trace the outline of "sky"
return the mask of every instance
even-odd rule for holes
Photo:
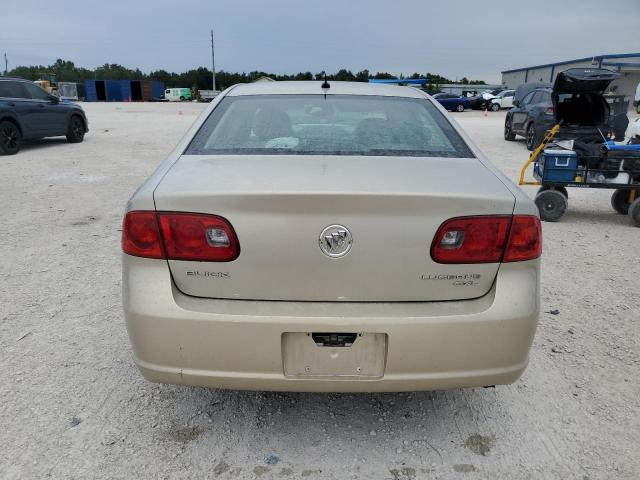
[[[76,65],[91,68],[107,63],[117,63],[147,72],[159,69],[178,72],[202,66],[211,67],[210,30],[214,29],[216,69],[230,71],[258,70],[276,73],[335,71],[344,67],[355,72],[364,69],[408,75],[414,72],[433,72],[454,79],[464,77],[499,83],[501,70],[609,53],[640,52],[640,0],[434,0],[196,0],[192,1],[136,0],[83,0],[79,2],[65,2],[26,0],[0,0],[0,56],[6,51],[10,69],[18,65],[51,64],[58,58],[74,61]]]

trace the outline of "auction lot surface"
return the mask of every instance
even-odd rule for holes
[[[541,316],[528,370],[515,385],[484,389],[394,394],[300,394],[237,392],[152,384],[141,378],[134,365],[122,315],[120,295],[120,226],[124,205],[135,188],[154,170],[205,105],[197,104],[84,104],[92,128],[82,144],[70,145],[63,139],[50,139],[25,146],[17,156],[1,157],[0,300],[0,479],[53,478],[302,478],[421,479],[442,478],[539,479],[640,479],[640,349],[640,230],[610,208],[610,191],[570,190],[569,211],[558,224],[543,223],[544,245]],[[453,115],[489,158],[513,180],[528,154],[522,141],[506,143],[502,138],[503,113],[466,112]],[[526,187],[532,197],[536,187]]]

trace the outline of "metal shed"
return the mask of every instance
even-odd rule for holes
[[[131,80],[105,80],[105,86],[107,94],[107,101],[129,101],[131,98]]]
[[[115,101],[119,102],[128,101],[150,101],[161,98],[164,92],[164,86],[163,82],[147,80],[86,80],[84,84],[86,95],[86,101],[94,102],[97,101]]]
[[[85,80],[86,101],[127,101],[131,95],[131,88],[129,80]]]
[[[84,84],[85,90],[85,100],[91,102],[99,101],[98,100],[97,93],[96,82],[92,80],[85,80]]]
[[[163,82],[154,80],[152,82],[152,99],[157,100],[158,100],[164,97],[165,88],[165,84]]]
[[[130,84],[131,92],[131,101],[152,101],[152,82],[149,80],[131,80]]]
[[[548,82],[553,83],[559,72],[572,68],[605,68],[619,72],[622,76],[611,83],[611,88],[621,95],[633,96],[640,79],[640,52],[632,53],[600,55],[545,64],[502,71],[502,81],[509,88],[514,88],[523,83],[540,82]]]

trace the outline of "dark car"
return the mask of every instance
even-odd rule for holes
[[[88,130],[88,123],[83,109],[78,104],[61,102],[59,98],[50,94],[32,82],[21,78],[0,77],[0,153],[10,155],[18,152],[23,140],[29,140],[55,136],[66,136],[68,142],[73,143],[82,142],[85,134]]]
[[[479,110],[484,109],[487,105],[487,100],[483,97],[482,93],[467,98],[470,104],[470,107],[474,110]]]
[[[503,88],[499,88],[492,90],[485,90],[475,95],[468,98],[472,109],[476,110],[491,109],[491,100],[506,89]]]
[[[603,69],[574,68],[558,73],[553,86],[546,84],[525,84],[517,87],[514,102],[514,107],[508,111],[505,119],[504,134],[505,140],[514,140],[517,135],[525,136],[528,150],[533,150],[539,145],[547,131],[555,124],[562,123],[557,139],[577,139],[588,142],[601,141],[603,136],[615,129],[612,125],[609,106],[603,94],[611,81],[619,77],[618,73]],[[617,126],[613,134],[617,138],[624,137],[624,131],[620,132]]]
[[[468,97],[461,97],[457,95],[445,93],[439,93],[434,95],[433,94],[433,98],[443,105],[443,107],[450,111],[454,111],[462,112],[466,109],[472,108],[471,107]]]

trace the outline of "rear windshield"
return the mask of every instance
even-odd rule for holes
[[[221,154],[364,155],[385,156],[474,157],[469,148],[440,111],[429,100],[397,97],[338,95],[257,95],[249,96],[225,97],[207,119],[186,150],[186,154]]]

